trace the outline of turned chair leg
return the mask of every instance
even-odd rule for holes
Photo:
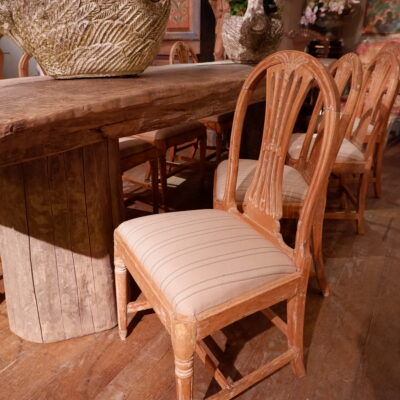
[[[299,377],[305,376],[306,374],[304,363],[304,352],[303,337],[304,323],[305,303],[306,297],[305,291],[288,300],[287,305],[287,327],[289,348],[295,349],[296,357],[291,362],[292,369],[295,375]]]
[[[127,336],[127,315],[128,293],[128,278],[127,269],[122,260],[115,259],[115,272],[116,292],[117,304],[118,324],[120,339],[125,340]]]
[[[189,323],[175,323],[171,335],[173,349],[174,353],[175,371],[176,382],[177,400],[193,400],[193,377],[194,371],[193,367],[194,363],[194,358],[196,339],[195,330],[193,325]]]
[[[159,199],[158,178],[158,163],[156,159],[149,161],[150,164],[151,176],[152,193],[153,199],[153,213],[156,214],[159,212]]]

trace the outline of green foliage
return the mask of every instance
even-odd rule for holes
[[[245,14],[247,7],[247,0],[229,0],[229,2],[231,9],[231,15],[243,16]],[[274,13],[278,11],[278,8],[275,2],[275,0],[263,0],[264,10],[266,14],[270,14]]]

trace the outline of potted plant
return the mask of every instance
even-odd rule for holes
[[[225,15],[222,35],[224,47],[228,57],[235,62],[253,64],[257,63],[271,53],[275,51],[279,43],[283,33],[283,27],[281,19],[279,6],[275,0],[230,0],[230,13]]]
[[[360,2],[360,0],[308,0],[304,12],[299,23],[305,27],[314,27],[322,33],[327,35],[330,39],[338,37],[338,28],[342,27],[344,21],[344,17],[352,14]]]

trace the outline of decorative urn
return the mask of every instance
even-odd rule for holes
[[[268,55],[276,51],[283,34],[283,25],[281,19],[276,15],[267,15],[264,9],[263,0],[248,0],[246,12],[243,16],[225,14],[222,33],[223,43],[227,56],[236,63],[256,64]]]
[[[0,0],[0,34],[8,35],[29,55],[33,56],[48,75],[59,79],[68,78],[134,75],[144,71],[152,62],[158,51],[165,31],[170,9],[170,0]]]

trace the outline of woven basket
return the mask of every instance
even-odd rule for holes
[[[144,71],[153,60],[159,49],[165,30],[170,8],[170,0],[1,0],[0,5],[0,32],[13,38],[24,51],[35,58],[48,75],[62,79],[68,78],[134,75]]]

